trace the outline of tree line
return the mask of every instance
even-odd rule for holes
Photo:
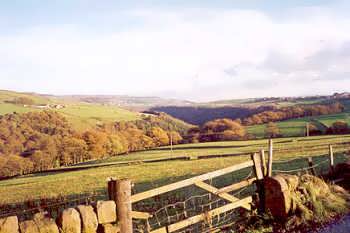
[[[255,136],[248,134],[245,129],[245,125],[268,123],[265,130],[266,137],[277,137],[281,135],[277,125],[272,122],[291,118],[321,115],[341,112],[345,109],[339,102],[326,105],[294,106],[272,111],[265,111],[251,116],[247,118],[234,120],[225,118],[208,121],[203,125],[195,127],[164,113],[150,114],[145,114],[141,119],[128,122],[119,122],[107,123],[82,131],[75,130],[65,117],[55,111],[44,111],[19,114],[15,113],[0,116],[0,177],[4,177],[30,173],[73,164],[89,160],[98,159],[171,144],[251,139]],[[349,128],[346,123],[337,122],[327,129],[327,133],[349,133]],[[316,134],[317,126],[310,125],[310,134]]]
[[[303,105],[286,107],[274,110],[270,110],[257,113],[245,118],[232,120],[227,118],[218,119],[209,121],[200,126],[193,127],[188,130],[187,134],[184,138],[186,142],[192,143],[199,142],[221,141],[234,140],[239,140],[254,139],[256,135],[248,134],[245,129],[245,126],[258,125],[267,123],[265,129],[265,138],[272,138],[283,136],[279,128],[275,122],[294,118],[332,114],[339,113],[344,111],[344,106],[336,101],[335,103],[312,105]],[[341,132],[347,132],[346,127],[341,122],[337,122],[330,127],[329,127],[326,133],[331,134],[335,134]],[[322,134],[324,132],[318,132],[317,126],[310,124],[311,135]]]
[[[264,111],[250,116],[242,119],[241,122],[244,125],[256,125],[261,124],[278,121],[286,120],[296,118],[311,116],[315,116],[331,114],[340,113],[344,111],[344,106],[338,102],[327,104],[309,105],[305,105],[285,107],[279,109],[273,110]]]
[[[207,122],[201,126],[192,127],[192,128],[188,130],[188,134],[184,138],[185,142],[191,143],[204,142],[217,141],[238,140],[249,139],[249,136],[246,131],[244,126],[241,125],[240,121],[228,119],[227,117],[223,119],[218,119]]]
[[[179,132],[187,131],[188,125],[182,122],[173,120],[170,116],[163,114],[160,116],[146,116],[139,120],[131,122],[122,122],[110,123],[82,131],[77,131],[69,123],[63,115],[53,111],[43,111],[39,112],[32,112],[21,114],[14,113],[0,116],[0,177],[5,177],[30,173],[49,169],[95,159],[99,159],[160,146],[169,145],[171,139],[173,144],[177,144],[182,141],[182,137]]]

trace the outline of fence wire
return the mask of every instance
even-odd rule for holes
[[[179,192],[169,195],[172,197],[177,196],[177,198],[162,197],[164,198],[157,197],[143,201],[134,205],[133,209],[137,211],[147,212],[151,214],[151,218],[144,220],[133,220],[134,228],[134,232],[144,233],[152,231],[182,221],[197,215],[203,215],[205,220],[186,227],[174,232],[179,233],[219,232],[231,232],[233,223],[244,217],[247,212],[239,209],[236,209],[225,212],[215,216],[210,216],[209,211],[223,206],[229,203],[229,202],[211,193],[206,193],[198,188],[194,187],[189,187],[179,193]],[[251,195],[255,191],[255,187],[251,185],[243,188],[235,192],[230,194],[239,199],[245,196]],[[247,180],[253,176],[253,172],[249,172],[242,180]],[[208,184],[214,184],[211,179]],[[169,202],[170,199],[174,202]]]
[[[236,209],[225,212],[215,216],[209,216],[208,211],[221,207],[229,203],[229,202],[213,194],[209,193],[195,186],[192,186],[173,192],[138,202],[133,205],[133,210],[150,213],[153,216],[145,220],[133,219],[134,231],[142,233],[156,230],[201,214],[205,216],[205,220],[199,222],[177,231],[177,233],[222,232],[233,232],[235,227],[235,223],[245,217],[247,212],[240,209]],[[74,207],[81,204],[91,204],[108,196],[106,190],[69,197],[60,197],[53,199],[45,199],[28,201],[24,203],[4,205],[0,206],[0,218],[12,215],[17,215],[22,220],[27,219],[39,211],[47,211],[54,219],[64,209],[70,207]],[[318,176],[328,170],[329,156],[313,157],[315,163],[310,168],[306,156],[278,161],[273,161],[273,174],[279,173],[296,174],[306,173],[312,169],[317,169]],[[209,180],[209,184],[218,187],[222,187],[248,179],[254,176],[252,169],[250,168],[222,176],[219,179]],[[255,186],[251,185],[230,194],[239,199],[252,195],[255,191]],[[344,154],[334,155],[335,163],[342,162],[349,157]],[[158,187],[155,183],[151,182],[152,187]],[[138,193],[135,188],[134,193]]]
[[[75,207],[79,205],[89,205],[97,201],[107,197],[107,192],[108,191],[104,190],[67,197],[62,196],[56,198],[48,199],[40,199],[27,201],[23,203],[17,203],[2,205],[0,205],[0,218],[15,215],[21,220],[25,220],[30,218],[36,213],[44,211],[48,213],[50,217],[56,218],[60,212],[66,208]]]
[[[318,161],[311,166],[308,165],[308,157],[304,156],[306,157],[295,158],[288,160],[277,161],[273,161],[274,167],[282,167],[277,169],[273,168],[273,174],[283,173],[288,174],[295,174],[300,175],[304,173],[308,173],[312,170],[314,169],[315,170],[317,174],[315,175],[324,175],[324,174],[329,172],[329,166],[325,165],[330,163],[329,158],[328,156],[322,156],[321,158],[317,158],[313,161],[314,163],[317,159]],[[335,159],[341,162],[345,161],[349,157],[347,155],[343,154],[337,154],[339,155],[334,155]],[[294,168],[290,169],[293,166],[292,162],[297,162],[297,168]],[[299,162],[298,164],[298,161],[305,164],[301,167]],[[282,168],[284,167],[288,167],[289,169],[284,169]]]
[[[290,173],[305,172],[310,171],[308,170],[313,169],[321,166],[322,164],[329,163],[328,159],[318,163],[312,166],[304,167],[296,169],[286,170],[282,170],[274,169],[273,172],[276,173]]]

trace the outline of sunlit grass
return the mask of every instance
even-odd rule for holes
[[[171,161],[124,166],[114,166],[95,168],[85,170],[55,173],[51,173],[35,174],[8,180],[0,181],[0,203],[9,203],[43,197],[56,197],[59,195],[72,195],[101,190],[106,190],[107,177],[128,178],[135,182],[137,190],[143,190],[180,180],[189,177],[230,166],[245,161],[249,159],[249,155],[233,157],[183,161]],[[327,145],[342,142],[350,142],[349,134],[342,136],[328,136],[304,138],[289,138],[277,139],[274,141],[275,149],[274,157],[275,161],[280,160],[285,160],[293,158],[321,155],[327,154]],[[251,141],[219,142],[217,143],[205,143],[185,145],[178,145],[174,147],[173,156],[179,156],[185,154],[197,155],[212,154],[217,154],[258,151],[262,148],[267,148],[267,140],[253,140]],[[104,160],[93,162],[95,163],[114,162],[126,160],[131,160],[146,159],[158,157],[167,157],[171,154],[167,147],[154,150],[133,153],[123,156],[118,156]],[[307,165],[306,160],[295,161],[295,167],[287,163],[274,165],[274,169],[289,169]],[[348,145],[338,146],[333,149],[339,154],[348,150]],[[324,160],[327,157],[318,157],[313,160],[317,163]],[[279,152],[278,149],[291,149],[293,148],[300,148],[297,150]],[[307,146],[316,146],[317,150],[311,151]],[[327,162],[324,166],[328,166]]]

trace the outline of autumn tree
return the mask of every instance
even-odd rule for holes
[[[333,123],[329,130],[331,133],[336,134],[344,134],[350,132],[349,127],[347,123],[343,121],[337,121]]]
[[[12,100],[8,100],[5,102],[21,105],[33,105],[35,103],[34,100],[28,97],[18,97]]]
[[[89,130],[85,132],[84,131],[83,137],[82,135],[84,141],[86,142],[88,150],[88,158],[91,159],[97,159],[105,157],[106,155],[108,144],[108,138],[106,134],[102,132],[99,132],[95,130]]]
[[[206,122],[203,126],[199,127],[193,127],[188,131],[188,135],[185,139],[185,141],[190,142],[198,142],[196,141],[205,142],[212,141],[235,140],[240,140],[246,138],[247,135],[244,127],[239,123],[241,121],[224,118],[222,119],[218,119]]]
[[[191,127],[188,131],[184,139],[185,139],[186,142],[191,143],[198,143],[200,139],[200,128],[197,126],[193,127]]]
[[[134,151],[144,150],[158,146],[169,144],[169,131],[174,139],[174,144],[179,143],[182,139],[177,130],[183,130],[189,126],[182,122],[176,120],[166,115],[159,114],[159,117],[150,117],[140,120],[128,122],[120,122],[108,123],[96,126],[83,131],[77,131],[71,126],[65,117],[58,113],[53,111],[39,111],[20,114],[14,113],[12,114],[0,115],[0,177],[24,174],[35,171],[41,171],[56,167],[69,165],[93,159],[100,159],[109,156],[113,156]]]
[[[241,120],[244,125],[254,125],[290,119],[308,116],[314,116],[330,114],[339,113],[344,111],[344,106],[337,102],[328,104],[309,105],[305,105],[293,106],[285,107],[277,109],[264,111],[252,115]]]
[[[26,173],[26,171],[30,168],[27,166],[31,166],[31,163],[26,161],[26,159],[18,155],[10,155],[2,166],[0,172],[0,176],[8,176],[21,175]]]
[[[268,138],[272,138],[279,137],[280,135],[280,131],[277,125],[273,122],[269,122],[266,126],[265,131],[265,136]]]
[[[168,132],[168,136],[170,140],[171,139],[173,145],[175,145],[181,143],[183,139],[181,135],[177,132],[175,131],[170,131],[172,132]]]
[[[222,140],[238,140],[242,138],[244,136],[242,135],[238,135],[235,131],[231,130],[226,130],[224,131],[223,131],[221,136]]]
[[[150,130],[150,135],[149,135],[153,140],[155,144],[155,145],[160,146],[169,145],[169,138],[167,132],[162,129],[163,128],[157,127],[152,127],[151,132]]]
[[[112,156],[118,155],[126,152],[127,150],[128,152],[128,145],[126,140],[122,135],[118,134],[113,134],[108,136],[109,142],[108,153]]]
[[[313,123],[309,123],[308,128],[309,126],[309,135],[321,135],[322,133],[322,132],[317,125]]]
[[[76,163],[81,162],[87,159],[87,153],[88,147],[86,143],[83,139],[78,138],[64,137],[60,146],[59,155],[60,153],[59,159],[60,157],[60,165],[67,165]]]

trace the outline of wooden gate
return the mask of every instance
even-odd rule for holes
[[[193,185],[201,189],[226,201],[228,203],[221,206],[201,213],[171,224],[154,229],[148,226],[145,232],[156,233],[161,233],[176,232],[192,225],[203,221],[207,221],[208,216],[213,217],[232,210],[239,208],[249,211],[252,209],[252,205],[253,199],[252,195],[239,199],[229,193],[251,185],[255,183],[260,198],[263,198],[261,184],[264,174],[265,162],[262,154],[255,153],[251,157],[251,159],[245,162],[228,167],[184,180],[153,189],[143,192],[135,194],[130,197],[130,202],[133,204],[143,201],[150,198]],[[212,185],[205,182],[205,181],[234,172],[246,168],[252,168],[253,170],[254,176],[250,178],[221,188],[217,188]],[[152,213],[141,212],[133,211],[131,215],[135,219],[142,219],[146,220],[152,217]]]

